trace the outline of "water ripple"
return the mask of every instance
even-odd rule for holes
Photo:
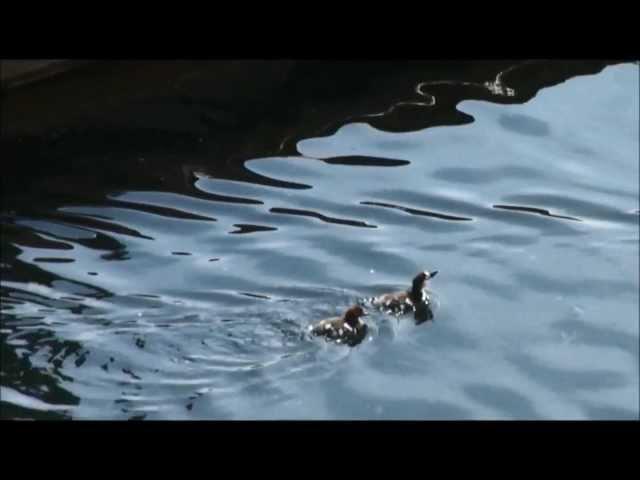
[[[323,222],[341,225],[345,225],[357,227],[370,228],[378,228],[374,225],[371,225],[361,221],[342,219],[328,216],[312,211],[284,208],[274,207],[269,210],[270,212],[280,214],[306,216],[316,218],[323,221]]]
[[[413,215],[424,216],[432,217],[441,219],[455,221],[470,221],[474,219],[464,217],[460,217],[449,215],[442,214],[418,209],[405,207],[389,204],[377,202],[368,201],[364,201],[359,203],[366,205],[377,206],[401,210]]]

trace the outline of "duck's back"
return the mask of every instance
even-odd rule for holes
[[[330,338],[337,337],[342,326],[343,322],[342,318],[336,317],[322,320],[312,327],[311,332],[314,335],[330,337]]]
[[[375,307],[386,311],[397,312],[404,312],[413,308],[413,304],[407,292],[398,292],[392,293],[385,294],[369,299],[369,303]]]
[[[356,327],[352,327],[345,323],[344,319],[340,318],[332,318],[330,319],[322,320],[311,329],[312,335],[325,337],[326,339],[331,340],[351,346],[354,346],[360,343],[366,336],[368,329],[367,324],[361,323]]]

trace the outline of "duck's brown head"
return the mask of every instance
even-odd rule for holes
[[[354,328],[358,325],[360,317],[367,316],[367,314],[361,306],[353,306],[346,311],[344,315],[345,323]]]
[[[416,276],[413,280],[413,286],[412,291],[419,291],[423,289],[425,285],[426,281],[436,276],[436,274],[439,272],[436,270],[432,272],[428,272],[426,270],[416,275]]]

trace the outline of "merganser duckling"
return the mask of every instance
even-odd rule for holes
[[[344,313],[342,317],[335,317],[322,320],[309,328],[312,335],[317,336],[322,336],[329,340],[350,346],[354,346],[360,343],[366,336],[368,329],[367,324],[362,321],[360,317],[368,316],[361,306],[356,305],[351,307]]]
[[[438,272],[437,270],[432,272],[425,271],[417,274],[413,280],[410,290],[384,294],[366,299],[365,302],[387,313],[398,315],[414,312],[414,316],[417,324],[433,319],[433,314],[430,307],[430,300],[425,289],[427,280],[435,277]]]

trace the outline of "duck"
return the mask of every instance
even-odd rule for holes
[[[310,333],[314,336],[322,336],[328,341],[333,341],[339,344],[347,345],[352,347],[357,345],[363,341],[369,328],[360,318],[368,315],[360,305],[354,305],[345,311],[341,317],[328,318],[321,320],[309,327]]]
[[[431,301],[425,289],[427,281],[435,277],[438,273],[437,269],[431,272],[425,270],[419,273],[414,277],[411,288],[405,291],[396,292],[383,294],[378,296],[365,299],[363,302],[387,313],[394,314],[398,316],[413,312],[417,324],[433,319],[433,313],[430,307]]]

